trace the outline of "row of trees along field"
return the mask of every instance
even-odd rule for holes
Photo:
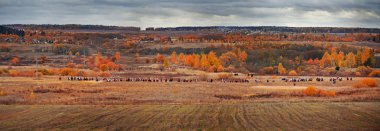
[[[323,47],[315,46],[307,44],[302,44],[298,45],[280,45],[274,46],[266,45],[266,48],[251,49],[247,48],[243,52],[240,48],[232,47],[232,50],[223,49],[223,47],[213,48],[207,49],[212,51],[205,53],[199,53],[195,52],[187,54],[182,52],[178,54],[174,48],[171,54],[171,63],[176,64],[190,66],[196,69],[199,69],[211,71],[222,71],[222,69],[247,69],[252,72],[259,72],[272,67],[280,66],[284,69],[296,70],[301,70],[309,66],[315,66],[322,69],[330,67],[349,68],[355,68],[361,66],[375,67],[379,66],[375,58],[375,49],[365,48],[355,48],[343,46],[344,47],[339,48],[331,46]],[[285,71],[276,71],[280,74],[286,74]],[[162,55],[158,54],[156,58],[162,57]],[[203,64],[206,60],[207,58],[208,63]],[[212,61],[217,58],[216,62]],[[211,50],[217,50],[215,52]]]

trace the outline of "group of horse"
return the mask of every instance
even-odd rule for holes
[[[119,77],[90,77],[74,76],[71,76],[67,77],[67,80],[72,81],[95,81],[100,82],[98,81],[111,82],[123,82],[121,81],[130,82],[191,82],[198,82],[200,81],[196,78],[168,78],[160,77],[162,78],[142,77],[129,77],[125,78]],[[224,83],[248,83],[251,81],[247,79],[234,78],[232,79],[208,79],[204,82],[213,83],[219,82]],[[314,80],[315,79],[310,77],[302,78],[295,78],[291,77],[293,78],[281,78],[282,81],[287,82],[294,82],[292,83],[301,82],[309,82]],[[330,81],[334,84],[338,81],[342,81],[344,79],[341,77],[330,77]],[[321,77],[316,77],[315,80],[318,82],[323,82],[325,78]],[[273,82],[274,84],[275,80],[273,79],[271,80],[267,79],[266,82],[267,83]],[[352,77],[347,77],[346,80],[348,81],[352,81]],[[255,82],[257,83],[261,83],[261,80],[256,79]],[[63,78],[59,77],[59,81]]]
[[[74,76],[71,76],[67,77],[67,80],[72,81],[94,81],[101,82],[99,81],[108,82],[123,82],[121,81],[130,82],[190,82],[188,83],[194,82],[198,82],[200,81],[196,78],[160,78],[142,77],[129,77],[125,78],[119,77],[88,77]],[[213,83],[217,82],[228,83],[249,83],[249,80],[247,79],[239,79],[235,78],[237,79],[208,79],[204,81],[206,82]],[[60,80],[63,78],[59,77],[59,81]]]

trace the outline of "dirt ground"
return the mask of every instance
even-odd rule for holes
[[[281,102],[270,102],[268,103],[230,104],[201,104],[179,105],[110,105],[106,106],[82,105],[0,105],[0,129],[5,130],[380,130],[380,122],[380,102],[299,102],[295,103]]]

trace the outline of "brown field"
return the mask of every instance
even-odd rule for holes
[[[3,130],[105,130],[378,130],[380,127],[379,123],[380,119],[379,102],[347,102],[329,103],[323,102],[309,103],[301,102],[295,103],[281,102],[275,103],[226,104],[201,104],[179,105],[114,105],[110,106],[66,105],[4,105],[0,106],[0,128]]]
[[[38,80],[26,77],[0,77],[0,89],[3,93],[0,97],[0,129],[7,130],[27,130],[31,129],[54,130],[115,130],[119,129],[126,130],[176,130],[180,129],[191,130],[280,130],[380,130],[380,88],[354,88],[350,85],[364,78],[354,77],[353,81],[343,81],[333,85],[330,81],[320,82],[300,82],[295,86],[291,83],[280,81],[281,77],[263,76],[258,76],[252,79],[250,83],[212,83],[204,82],[190,83],[174,82],[170,83],[126,82],[109,82],[69,81],[65,79],[59,81],[57,76],[45,76]],[[313,97],[303,95],[302,91],[311,84],[319,89],[336,91],[336,97]],[[255,79],[264,80],[268,79],[277,81],[268,83],[264,82],[260,83],[251,82]],[[380,78],[375,78],[378,83]]]
[[[281,101],[285,102],[294,101],[337,101],[341,102],[350,101],[376,101],[380,100],[380,88],[354,88],[350,85],[364,78],[356,78],[352,81],[343,81],[333,85],[330,81],[318,82],[298,82],[295,87],[292,83],[280,81],[280,77],[274,78],[269,78],[269,76],[258,76],[259,79],[268,79],[278,81],[268,83],[264,82],[258,83],[253,82],[247,83],[226,83],[216,82],[212,83],[204,82],[191,83],[177,82],[173,82],[169,83],[163,82],[152,83],[148,82],[106,82],[84,81],[69,81],[64,78],[60,81],[55,76],[51,77],[44,77],[40,80],[34,80],[34,78],[18,77],[0,77],[0,90],[6,93],[7,95],[0,97],[0,104],[52,104],[89,105],[109,105],[132,104],[191,104],[214,103],[231,103],[241,102],[245,103],[258,102],[266,102],[270,101],[275,102]],[[303,95],[303,90],[310,85],[314,86],[320,89],[336,91],[336,97],[312,97]],[[28,99],[32,91],[35,97]],[[380,79],[376,78],[377,82]]]

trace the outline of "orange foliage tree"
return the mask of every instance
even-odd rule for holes
[[[174,51],[173,51],[170,57],[170,59],[173,64],[177,64],[177,53]]]
[[[15,57],[13,57],[10,61],[11,65],[18,65],[20,61],[19,58]]]

